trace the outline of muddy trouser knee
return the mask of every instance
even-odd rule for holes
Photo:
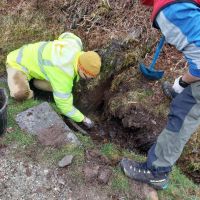
[[[34,79],[33,81],[33,85],[38,89],[40,90],[52,92],[53,91],[51,85],[48,81],[44,80],[42,80]]]
[[[200,124],[200,81],[195,83],[194,83],[189,86],[183,90],[183,92],[176,96],[171,103],[170,112],[168,116],[168,120],[166,128],[162,131],[158,138],[156,143],[152,146],[148,153],[147,164],[148,168],[154,170],[158,172],[167,172],[171,171],[171,168],[175,163],[180,156],[182,152],[185,145],[191,136],[193,134]]]
[[[9,66],[7,66],[7,77],[8,85],[10,92],[10,96],[20,101],[32,98],[33,96],[33,92],[30,88],[28,79],[27,78],[26,74],[21,71],[16,69]]]

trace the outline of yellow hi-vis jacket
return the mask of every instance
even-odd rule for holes
[[[68,32],[65,32],[59,36],[58,40],[51,41],[47,42],[41,42],[25,45],[19,49],[12,52],[7,56],[7,62],[8,66],[12,67],[24,72],[27,76],[28,80],[30,80],[33,78],[41,80],[47,80],[51,84],[53,91],[53,95],[57,106],[63,115],[68,117],[77,122],[81,122],[84,118],[84,115],[77,109],[73,105],[73,97],[72,93],[73,81],[75,77],[79,80],[79,76],[77,70],[78,59],[79,55],[83,53],[82,50],[82,43],[80,38],[73,34]]]

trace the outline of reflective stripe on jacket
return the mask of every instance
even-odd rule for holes
[[[40,42],[32,44],[25,45],[19,49],[12,52],[7,56],[7,64],[12,67],[24,72],[27,76],[28,80],[33,78],[41,80],[45,80],[49,81],[52,87],[53,91],[53,95],[57,106],[62,114],[72,119],[77,122],[81,122],[84,118],[84,115],[77,109],[73,105],[73,94],[72,96],[73,81],[76,76],[78,76],[77,67],[78,57],[82,52],[82,43],[79,37],[71,33],[64,33],[56,40],[48,42]]]

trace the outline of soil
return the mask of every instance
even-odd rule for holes
[[[105,142],[111,141],[121,145],[122,147],[135,150],[146,153],[149,148],[156,138],[164,126],[166,121],[166,115],[160,114],[157,115],[150,109],[155,108],[164,102],[169,106],[169,102],[164,96],[161,89],[161,85],[162,81],[167,80],[173,82],[175,78],[182,74],[187,68],[187,64],[182,55],[173,47],[166,44],[156,64],[156,69],[160,69],[165,71],[164,78],[160,81],[148,81],[140,75],[136,84],[131,84],[131,73],[132,68],[125,71],[125,79],[118,85],[117,89],[103,86],[100,90],[106,89],[105,92],[98,92],[98,97],[96,94],[96,99],[92,99],[99,107],[98,113],[99,119],[97,119],[98,125],[90,133],[95,140]],[[35,8],[45,11],[47,23],[47,28],[52,29],[52,34],[56,34],[57,26],[65,24],[65,30],[74,32],[82,38],[86,50],[94,49],[98,50],[105,46],[113,39],[124,40],[130,32],[137,35],[137,40],[141,42],[141,47],[145,47],[147,50],[144,56],[144,65],[149,66],[152,60],[155,51],[156,45],[160,38],[160,33],[156,30],[152,28],[150,18],[151,8],[142,7],[137,1],[123,1],[117,0],[101,1],[91,0],[85,1],[79,0],[61,1],[33,0],[29,2],[20,0],[11,0],[7,7],[0,10],[4,15],[11,11],[15,14],[19,14],[25,12],[34,12]],[[133,91],[139,88],[151,89],[153,95],[151,95],[147,98],[148,104],[130,103],[126,108],[118,98],[129,96],[129,91]],[[120,103],[117,109],[112,110],[111,104],[116,101]],[[50,93],[47,100],[49,101],[53,98]],[[105,85],[112,86],[111,82]],[[109,2],[109,4],[105,4],[102,2]],[[113,78],[109,81],[117,80]],[[137,66],[131,66],[134,68]]]
[[[142,130],[139,128],[124,128],[123,125],[119,119],[118,121],[118,123],[116,119],[112,120],[108,121],[110,122],[103,122],[92,130],[88,131],[93,139],[98,141],[105,142],[112,142],[122,147],[123,148],[136,151],[142,153],[147,153],[148,150],[155,141],[155,138],[150,135],[147,130]],[[148,138],[145,142],[143,137],[146,136],[145,138]],[[145,133],[146,135],[143,134]]]
[[[80,174],[80,178],[75,178],[70,167],[66,168],[59,168],[55,165],[48,165],[43,162],[36,162],[30,161],[30,157],[37,157],[34,150],[28,155],[27,151],[27,156],[20,152],[20,154],[16,155],[17,146],[13,146],[5,147],[1,147],[0,150],[1,165],[0,166],[0,191],[1,189],[0,198],[2,200],[13,199],[33,199],[37,200],[41,199],[46,200],[64,200],[77,199],[84,200],[88,199],[93,200],[93,199],[102,200],[112,199],[113,198],[108,198],[107,193],[102,191],[95,183],[89,187],[82,182],[84,177]],[[81,168],[80,171],[81,174]]]
[[[1,160],[0,171],[0,199],[2,200],[13,199],[11,200],[20,199],[31,199],[38,200],[42,199],[47,200],[95,200],[118,200],[127,198],[130,199],[144,200],[148,198],[158,200],[157,192],[152,188],[147,185],[142,184],[132,181],[128,181],[133,192],[124,194],[118,191],[111,190],[109,186],[114,176],[111,166],[112,164],[108,158],[101,155],[97,149],[88,149],[85,153],[85,162],[80,164],[74,162],[69,166],[61,168],[56,163],[46,162],[42,156],[44,152],[49,150],[41,148],[37,143],[31,147],[25,148],[19,147],[15,144],[13,144],[8,146],[0,145],[0,156]],[[153,196],[155,198],[149,198]]]
[[[45,129],[41,129],[37,134],[38,134],[37,137],[38,141],[45,146],[49,146],[58,147],[64,146],[63,145],[68,143],[65,133],[66,133],[66,129],[55,124],[56,125],[54,125],[50,127]]]

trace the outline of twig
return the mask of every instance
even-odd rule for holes
[[[111,9],[110,3],[109,0],[102,0],[104,4],[105,5],[109,7]]]
[[[185,62],[185,61],[182,57],[175,65],[175,69],[181,62]]]

